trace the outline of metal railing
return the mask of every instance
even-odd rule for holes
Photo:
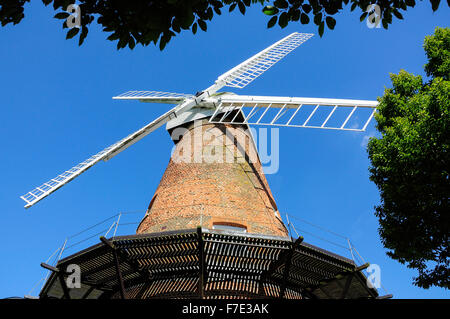
[[[65,238],[61,246],[56,249],[44,263],[51,265],[56,266],[59,260],[71,254],[98,243],[100,236],[111,237],[134,234],[143,217],[145,216],[146,211],[132,211],[128,212],[120,212]],[[286,214],[285,212],[284,216],[289,235],[292,238],[303,237],[306,242],[342,256],[354,261],[355,265],[361,265],[367,263],[353,244],[349,237],[337,233],[298,217]],[[163,210],[172,209],[179,209],[188,206],[195,212],[192,216],[191,224],[195,224],[194,227],[201,226],[205,226],[204,222],[209,216],[205,216],[203,213],[205,206],[215,206],[211,205],[198,204],[197,205],[174,206]],[[27,295],[31,296],[40,285],[38,293],[42,289],[51,273],[47,269],[42,277],[32,288]],[[245,224],[246,220],[226,216],[227,221],[239,224]],[[273,228],[273,223],[265,222],[261,222],[261,228],[267,227],[269,229]],[[173,216],[166,218],[158,217],[158,223],[163,224],[171,218],[173,220]],[[181,216],[188,219],[189,215]],[[382,287],[383,290],[387,293],[386,289]],[[366,277],[369,275],[366,270]],[[153,209],[151,213],[156,212]]]
[[[312,223],[296,216],[289,215],[285,213],[287,228],[292,238],[295,232],[297,238],[301,236],[304,237],[306,242],[313,244],[323,249],[329,250],[331,252],[335,252],[336,249],[340,250],[339,254],[352,260],[358,266],[366,264],[366,260],[361,255],[354,245],[349,237],[342,235],[318,225]],[[380,293],[379,289],[383,290],[385,296],[389,294],[387,289],[381,284],[377,291]],[[371,275],[367,268],[362,271],[367,278]],[[291,223],[293,219],[296,223]]]

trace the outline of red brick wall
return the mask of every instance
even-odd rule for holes
[[[211,229],[214,223],[240,225],[247,228],[247,232],[279,236],[287,236],[287,230],[282,222],[273,197],[264,174],[249,133],[244,126],[213,124],[204,120],[189,125],[185,127],[175,149],[146,214],[138,228],[136,233],[147,233],[183,229],[189,229],[201,226]]]

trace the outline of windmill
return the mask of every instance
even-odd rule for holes
[[[224,87],[243,88],[262,74],[296,48],[313,36],[313,34],[297,33],[292,33],[218,77],[214,84],[194,95],[151,91],[130,91],[112,98],[123,100],[138,100],[142,102],[177,104],[175,107],[135,132],[47,182],[20,197],[26,202],[25,208],[29,208],[38,202],[77,177],[88,169],[101,161],[107,161],[143,138],[161,126],[176,118],[183,118],[187,121],[192,119],[196,109],[205,108],[214,111],[209,120],[221,123],[226,123],[226,115],[234,110],[240,110],[244,107],[252,107],[249,115],[245,117],[243,123],[257,125],[274,125],[290,127],[315,128],[357,131],[364,131],[372,118],[377,105],[376,101],[338,99],[255,96],[242,96],[226,93],[215,96],[216,92]],[[346,124],[358,108],[372,108],[372,112],[362,128],[347,128]],[[349,108],[351,111],[340,126],[327,126],[328,122],[338,108]],[[332,106],[330,113],[322,123],[315,125],[308,124],[320,106]],[[292,120],[301,108],[307,105],[313,105],[314,109],[302,124],[293,124]],[[288,109],[294,110],[292,115],[285,123],[280,123],[280,115]],[[263,116],[271,108],[280,109],[273,118],[263,120]],[[255,117],[255,110],[265,108],[260,117]],[[219,118],[216,114],[225,114]],[[229,122],[233,124],[233,119]]]
[[[357,266],[354,262],[303,242],[301,237],[294,241],[290,239],[267,182],[258,155],[253,162],[250,155],[256,152],[256,145],[248,125],[259,125],[353,131],[364,131],[372,118],[377,106],[377,101],[293,97],[247,96],[218,91],[224,87],[241,88],[245,87],[296,48],[314,35],[303,33],[292,33],[223,74],[209,87],[193,95],[151,91],[130,91],[113,98],[120,100],[137,100],[143,102],[176,104],[177,105],[142,128],[26,194],[21,197],[29,208],[102,160],[107,161],[165,124],[169,133],[183,127],[180,140],[171,135],[176,145],[175,152],[188,150],[184,155],[192,159],[196,149],[208,147],[234,154],[233,161],[216,163],[203,159],[199,162],[177,162],[172,158],[141,222],[135,235],[101,239],[104,243],[61,260],[56,268],[46,267],[54,272],[40,294],[44,297],[71,298],[63,279],[66,275],[62,269],[69,263],[82,265],[82,293],[77,292],[77,296],[103,296],[102,298],[133,298],[190,297],[211,298],[228,296],[281,298],[378,297],[376,290],[366,285],[364,275],[360,272],[369,265]],[[199,146],[190,138],[191,132],[217,132],[214,142],[219,135],[232,138],[211,143],[200,140]],[[348,124],[360,109],[368,110],[363,124],[358,126]],[[327,111],[324,117],[315,117],[324,107]],[[106,256],[112,257],[112,262],[105,261]],[[341,109],[345,112],[335,119]],[[309,270],[305,275],[305,264]]]

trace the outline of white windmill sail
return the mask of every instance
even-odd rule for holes
[[[240,64],[234,68],[219,77],[217,80],[225,82],[225,86],[231,87],[242,88],[247,85],[262,74],[296,48],[313,36],[313,34],[301,33],[295,32],[284,38]]]
[[[177,106],[142,128],[65,172],[20,197],[26,202],[25,208],[29,208],[69,182],[102,160],[108,160],[124,150],[167,122],[182,113],[194,107],[202,104],[204,100],[212,96],[220,89],[225,86],[229,86],[241,88],[245,86],[259,76],[269,68],[284,57],[294,49],[310,38],[312,34],[293,33],[260,52],[219,77],[212,86],[201,92],[195,95],[152,91],[129,91],[113,98],[115,99],[132,100],[139,100],[144,102],[165,103],[178,104]]]
[[[175,93],[168,92],[150,91],[129,91],[124,93],[117,96],[113,97],[113,99],[124,100],[138,100],[142,102],[159,103],[173,104],[177,104],[181,103],[187,99],[193,98],[194,96],[189,94]]]
[[[215,112],[210,119],[210,123],[216,123],[262,125],[282,126],[291,127],[311,128],[332,129],[354,131],[365,131],[369,123],[373,117],[378,103],[377,101],[342,99],[311,98],[293,97],[249,96],[243,96],[231,94],[225,94],[216,99],[207,99],[206,101],[217,105]],[[362,115],[355,116],[357,109],[369,109]],[[321,116],[317,116],[318,111],[321,107],[326,112]],[[353,127],[346,127],[351,119],[360,123],[353,123]],[[336,116],[341,110],[345,111],[345,116]],[[300,112],[304,112],[300,122],[295,120],[301,117]],[[242,118],[237,116],[238,112],[243,112]],[[232,113],[236,115],[232,117],[226,116]],[[242,110],[245,108],[249,110],[246,113]],[[316,120],[314,124],[311,123],[314,118]],[[305,106],[312,106],[306,110]]]
[[[102,160],[107,160],[112,157],[113,154],[117,154],[119,150],[122,150],[133,144],[154,130],[166,123],[171,117],[173,110],[171,110],[132,134],[99,152],[86,160],[36,188],[20,197],[26,202],[25,208],[29,208],[78,176],[82,173]]]

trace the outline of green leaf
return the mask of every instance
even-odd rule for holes
[[[291,21],[298,21],[300,18],[300,10],[296,9],[291,10],[293,11],[289,10],[291,13]]]
[[[304,24],[308,24],[310,22],[310,18],[304,13],[302,13],[300,19],[301,23]]]
[[[273,6],[265,6],[263,9],[263,13],[270,16],[277,14],[279,11],[279,9]]]
[[[70,16],[71,15],[67,12],[61,12],[57,13],[54,17],[54,18],[59,19],[68,19],[66,18]]]
[[[162,37],[160,40],[159,47],[161,51],[164,50],[165,46],[166,46],[167,42],[165,39],[164,41]]]
[[[301,0],[288,0],[288,1],[291,6],[292,7],[296,9],[300,8],[300,5],[301,7],[303,1]]]
[[[206,32],[207,30],[207,26],[205,22],[206,21],[204,21],[200,19],[197,22],[199,26],[201,29],[202,30]]]
[[[63,10],[64,5],[63,0],[53,0],[53,6],[54,10],[56,10],[61,7]]]
[[[208,20],[212,20],[213,16],[214,16],[213,9],[210,7],[209,6],[207,10]]]
[[[285,28],[287,25],[289,21],[289,20],[288,16],[286,12],[283,12],[280,16],[280,17],[278,21],[278,23],[281,28]]]
[[[181,32],[181,28],[179,23],[177,19],[175,17],[172,22],[172,29],[176,32],[178,33]]]
[[[197,30],[197,23],[194,23],[192,26],[192,33],[195,34],[196,34]]]
[[[394,8],[393,12],[395,16],[399,19],[403,19],[403,17],[401,13],[397,11],[399,10],[395,9]]]
[[[134,48],[136,43],[135,42],[134,38],[132,37],[130,37],[128,43],[129,48],[132,49]]]
[[[81,46],[83,44],[84,40],[86,37],[88,33],[88,28],[86,26],[82,26],[82,30],[79,38],[79,46]]]
[[[242,3],[244,2],[238,2],[238,7],[240,11],[244,16],[245,14],[246,9],[244,4]]]
[[[365,21],[363,20],[367,17],[368,13],[369,12],[364,12],[360,17],[360,22]]]
[[[120,38],[120,34],[118,32],[114,32],[114,33],[107,37],[107,40],[114,41],[112,40],[116,40]]]
[[[342,9],[342,4],[340,2],[336,1],[332,1],[331,0],[330,5],[324,7],[326,13],[330,15],[333,15],[335,14],[340,10],[338,9]]]
[[[387,23],[392,23],[392,14],[390,10],[386,10],[385,14],[384,15],[384,19],[385,19]]]
[[[172,35],[174,35],[169,33],[163,32],[165,33],[161,36],[160,41],[160,50],[162,51],[170,40]]]
[[[326,19],[326,23],[329,29],[333,30],[336,24],[336,22],[334,18],[327,16]]]
[[[322,22],[322,13],[320,12],[314,15],[314,22],[317,26],[318,25]]]
[[[232,12],[235,8],[237,4],[235,3],[233,3],[229,8],[229,12]]]
[[[122,36],[124,37],[121,37],[119,41],[118,40],[117,49],[125,48],[124,47],[128,44],[128,40],[126,36]]]
[[[189,29],[193,22],[194,22],[195,18],[194,14],[193,13],[191,9],[190,11],[186,11],[180,18],[180,21],[179,21],[181,28],[185,29]]]
[[[354,11],[354,10],[357,6],[357,2],[353,2],[351,6],[351,9],[349,10],[353,11]]]
[[[80,29],[78,28],[73,28],[71,29],[67,32],[66,39],[70,39],[74,37],[76,35],[77,35]]]
[[[416,3],[415,4],[415,0],[407,0],[405,1],[407,6],[409,6],[414,7]]]
[[[268,21],[267,28],[271,28],[276,24],[277,20],[278,17],[276,16],[274,16]]]
[[[430,0],[432,5],[432,8],[433,12],[437,10],[439,6],[440,2],[440,0]]]
[[[303,12],[304,11],[307,15],[312,9],[312,8],[309,4],[306,4],[302,5]]]
[[[309,2],[312,8],[314,14],[315,14],[321,10],[323,6],[319,5],[319,0],[309,0]]]
[[[318,30],[320,37],[322,37],[324,32],[324,22],[322,21],[319,26]]]
[[[275,0],[274,2],[274,6],[278,7],[279,8],[284,9],[288,8],[289,5],[287,1],[285,0]]]

